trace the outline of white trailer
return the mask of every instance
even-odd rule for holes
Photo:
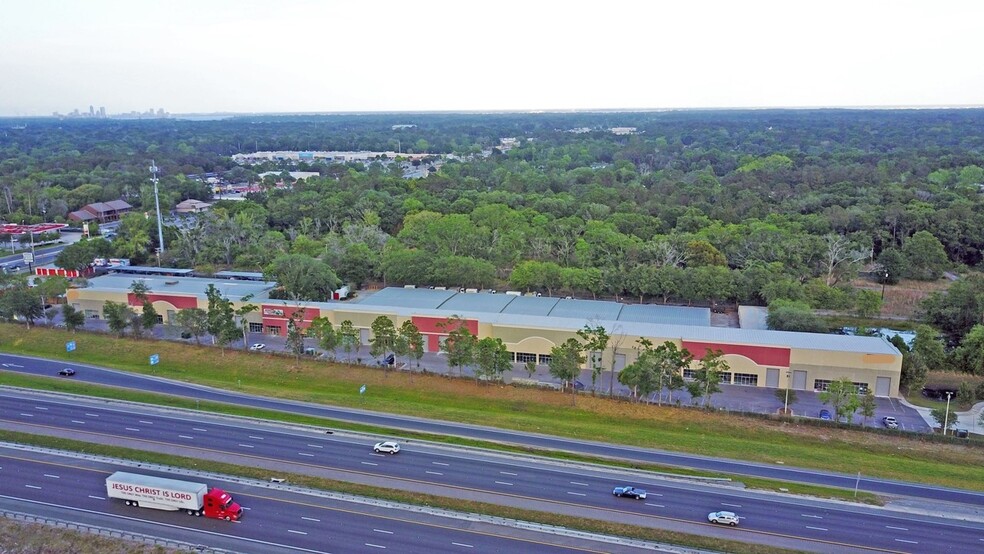
[[[125,472],[116,472],[106,479],[107,494],[109,498],[122,499],[127,506],[136,506],[171,511],[184,511],[190,515],[205,516],[229,520],[240,520],[242,511],[239,505],[233,501],[232,497],[220,489],[208,489],[206,484],[178,480]]]

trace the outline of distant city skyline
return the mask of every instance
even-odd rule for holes
[[[979,24],[984,18],[984,2],[961,0],[933,3],[922,1],[841,0],[792,2],[775,0],[658,2],[626,1],[553,3],[503,0],[492,5],[435,0],[359,2],[323,0],[229,0],[150,2],[99,0],[75,3],[54,0],[6,1],[0,31],[0,116],[50,116],[54,113],[100,116],[88,106],[106,107],[106,115],[146,112],[150,105],[174,114],[450,111],[532,111],[802,107],[984,107],[984,64],[979,63]]]

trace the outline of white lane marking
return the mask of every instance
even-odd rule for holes
[[[298,455],[310,457],[314,457],[314,454],[310,453],[302,452],[298,452]]]
[[[663,495],[663,494],[648,492],[650,493],[646,493],[650,496],[662,497]]]
[[[250,435],[248,437],[252,439],[260,440],[264,440],[263,437]]]
[[[743,505],[726,503],[720,503],[724,506],[727,506],[741,508],[742,506]]]
[[[461,543],[453,542],[450,544],[457,546],[465,547],[470,548],[474,548],[474,546],[472,545]]]
[[[439,462],[432,462],[433,465],[447,466],[451,465],[449,463]]]
[[[513,476],[517,476],[519,474],[503,471],[498,472],[503,475]]]
[[[586,494],[585,493],[573,492],[568,491],[567,494],[572,495],[582,496],[586,496]]]
[[[125,430],[139,432],[140,430],[141,429],[129,427],[125,427]]]
[[[98,414],[86,413],[83,415],[90,417],[99,417],[99,415]]]
[[[194,437],[193,436],[183,435],[178,435],[179,438],[190,439],[194,439]]]
[[[899,530],[904,531],[908,531],[908,529],[907,528],[892,526],[886,526],[888,525],[884,526],[889,529]],[[983,540],[984,540],[984,539],[980,539]]]
[[[57,479],[61,477],[60,476],[51,474],[44,474],[45,477],[53,478]]]
[[[286,530],[290,533],[292,533],[302,535],[307,535],[308,533],[301,531],[294,530],[290,529]]]
[[[249,507],[244,507],[243,505],[242,509],[245,510],[251,510],[251,508]]]
[[[807,514],[801,514],[801,517],[813,518],[818,519],[823,519],[823,517],[822,516]]]
[[[322,445],[308,444],[307,445],[307,446],[315,448],[323,448],[323,446]]]
[[[443,476],[443,473],[430,471],[426,471],[425,473],[434,475],[438,475]]]
[[[192,428],[194,431],[205,432],[207,431],[207,429],[199,428]]]
[[[916,541],[901,539],[896,538],[895,541],[897,542],[901,542],[911,544],[920,544]]]
[[[377,529],[374,528],[373,531],[375,532],[387,534],[393,534],[393,532],[392,531]]]
[[[152,425],[153,423],[152,421],[138,420],[139,423]]]
[[[320,522],[321,521],[320,519],[307,517],[302,516],[301,519],[304,520],[316,522]]]
[[[47,407],[35,406],[35,409],[40,410],[47,411],[48,409]]]
[[[105,500],[105,498],[103,497],[92,495],[88,495],[89,498],[94,499],[101,500]]]
[[[570,485],[571,484],[579,486],[589,486],[589,484],[585,483],[570,481]]]
[[[34,415],[33,414],[25,413],[20,413],[21,416],[30,417],[34,417]]]
[[[826,528],[816,527],[810,526],[806,526],[806,528],[815,530],[824,531],[828,531],[828,529]]]
[[[500,481],[495,481],[495,484],[505,485],[509,486],[513,486],[513,483],[506,482]]]
[[[85,424],[85,422],[80,420],[71,420],[72,423],[81,424]]]
[[[25,484],[25,487],[35,489],[40,489],[43,487],[38,486]]]
[[[384,546],[374,544],[370,543],[364,543],[365,545],[366,546],[381,549],[386,549],[386,547]]]
[[[361,463],[364,465],[368,465],[375,466],[379,465],[376,463],[363,461]]]
[[[248,448],[254,448],[254,446],[252,445],[239,443],[238,446]]]
[[[655,507],[663,508],[666,506],[659,504],[649,503],[645,503],[645,505]]]

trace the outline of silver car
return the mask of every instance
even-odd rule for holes
[[[717,524],[726,524],[732,526],[737,526],[739,518],[734,512],[726,511],[719,511],[717,512],[712,512],[708,514],[708,521]]]

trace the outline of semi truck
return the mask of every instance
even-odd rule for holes
[[[106,481],[107,494],[109,498],[122,499],[127,506],[143,507],[171,511],[183,511],[190,515],[203,516],[231,521],[240,521],[244,511],[227,492],[217,488],[210,488],[205,484],[118,471],[109,476]]]

